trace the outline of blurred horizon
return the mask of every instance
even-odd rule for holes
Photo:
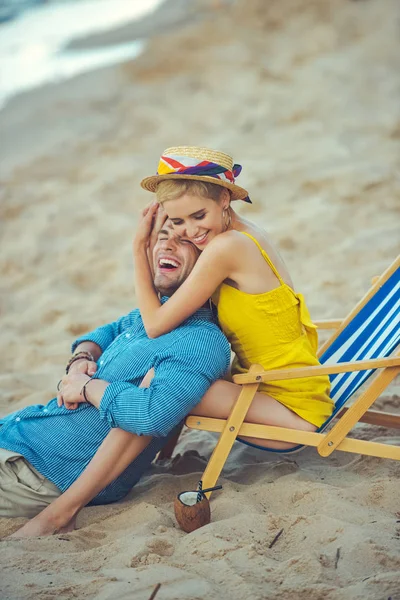
[[[0,1],[0,109],[11,98],[19,93],[48,83],[60,81],[88,71],[134,58],[143,50],[144,41],[138,40],[89,49],[78,49],[66,48],[74,39],[97,33],[103,33],[140,19],[157,8],[166,0],[5,0]],[[1,21],[1,17],[7,7],[16,11],[6,20]]]

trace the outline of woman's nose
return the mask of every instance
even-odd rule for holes
[[[188,224],[185,228],[185,232],[181,234],[182,236],[187,238],[192,239],[198,234],[198,227],[196,224],[190,225],[192,224]]]

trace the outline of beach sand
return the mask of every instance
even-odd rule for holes
[[[68,357],[70,342],[78,335],[129,311],[135,305],[131,242],[140,209],[151,197],[138,186],[141,178],[154,172],[159,155],[165,147],[180,144],[206,145],[230,152],[244,167],[238,183],[249,189],[254,205],[241,207],[241,212],[268,230],[277,244],[315,319],[343,317],[368,289],[371,279],[390,264],[399,251],[400,63],[397,1],[303,0],[242,0],[230,4],[208,2],[208,15],[182,19],[182,24],[152,37],[143,55],[136,61],[86,74],[64,83],[44,87],[13,99],[0,114],[1,343],[0,414],[51,399]],[[172,502],[179,491],[195,488],[216,440],[212,434],[184,431],[174,459],[154,468],[121,503],[83,509],[76,532],[32,540],[5,540],[24,521],[0,519],[0,595],[2,599],[148,599],[156,583],[163,583],[156,600],[188,599],[379,600],[400,600],[399,462],[336,453],[324,460],[311,448],[293,456],[276,456],[236,443],[220,479],[224,489],[213,496],[211,524],[189,535],[176,528]],[[362,425],[354,433],[363,439],[400,441],[399,432]],[[378,408],[399,412],[400,385],[395,382],[376,403]],[[283,532],[272,548],[268,547],[281,528]]]

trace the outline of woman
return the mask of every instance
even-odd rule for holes
[[[143,321],[149,337],[157,337],[175,328],[212,297],[218,311],[218,320],[236,355],[232,367],[232,374],[245,373],[253,363],[261,364],[266,370],[318,365],[316,329],[311,320],[302,295],[294,291],[292,281],[285,265],[265,232],[237,214],[230,204],[238,199],[250,202],[247,191],[236,185],[235,180],[241,170],[228,155],[203,148],[178,147],[166,150],[161,158],[157,175],[142,180],[142,187],[157,194],[157,200],[144,213],[134,241],[136,292]],[[332,414],[333,404],[329,396],[329,379],[326,375],[262,383],[246,416],[248,422],[314,431]],[[62,527],[101,489],[111,481],[141,452],[148,441],[120,430],[112,430],[88,468],[66,493],[28,524],[27,535],[50,533]],[[201,254],[192,272],[167,303],[161,305],[155,289],[147,252],[155,218],[159,222],[169,218],[178,234],[196,246]],[[217,381],[192,413],[198,415],[226,419],[239,395],[240,387],[228,381]],[[257,447],[287,449],[293,446],[282,442],[245,438],[244,442]],[[44,531],[40,521],[48,511],[55,526]],[[118,458],[118,471],[108,469],[114,458]],[[166,212],[163,218],[160,204]],[[152,379],[150,374],[145,384]]]
[[[192,314],[211,297],[218,310],[218,318],[236,356],[232,366],[232,374],[245,373],[253,363],[261,364],[266,370],[317,365],[317,334],[302,296],[294,291],[290,275],[265,231],[239,216],[231,206],[231,201],[242,200],[249,202],[247,191],[236,185],[235,178],[241,170],[228,155],[203,148],[178,147],[166,150],[160,160],[158,174],[142,180],[142,187],[156,193],[158,202],[152,204],[139,227],[134,243],[135,274],[138,303],[147,333],[152,338],[170,331]],[[245,420],[252,422],[314,431],[332,414],[333,404],[329,396],[329,379],[326,375],[301,379],[262,383]],[[147,253],[152,223],[161,204],[178,235],[197,246],[201,254],[192,272],[168,303],[161,305],[154,288]],[[194,412],[201,415],[219,418],[227,418],[240,389],[230,382],[221,381],[214,384]],[[253,440],[258,444],[274,448],[288,448],[287,444]]]

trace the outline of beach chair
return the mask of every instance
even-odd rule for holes
[[[314,446],[322,457],[327,457],[335,450],[391,459],[400,460],[400,446],[355,439],[346,436],[358,422],[400,429],[400,415],[370,410],[373,403],[400,371],[400,353],[396,350],[400,341],[400,256],[381,276],[376,278],[370,290],[344,320],[316,322],[321,328],[335,327],[336,331],[321,348],[319,352],[320,366],[267,371],[258,365],[252,365],[248,373],[234,376],[232,381],[243,386],[242,390],[227,420],[193,416],[186,418],[185,423],[190,429],[204,430],[221,434],[202,478],[202,489],[214,487],[237,436],[247,436],[296,444],[291,450],[268,450],[273,452],[290,453],[307,446]],[[335,404],[333,415],[315,432],[311,432],[244,422],[246,414],[261,382],[307,377],[314,375],[330,375],[331,385],[331,396]],[[344,406],[377,369],[370,383],[349,408]],[[338,419],[330,430],[325,431],[333,419]]]

